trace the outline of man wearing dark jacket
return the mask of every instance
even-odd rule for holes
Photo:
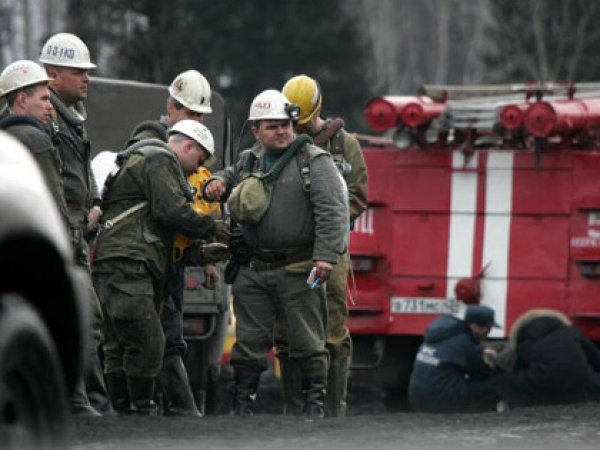
[[[480,342],[489,334],[492,326],[497,326],[494,321],[494,311],[487,306],[468,305],[464,321],[452,316],[442,316],[431,324],[425,332],[424,341],[417,354],[409,385],[409,403],[416,411],[439,413],[493,410],[496,404],[496,396],[490,381],[490,369],[483,360],[483,350]]]
[[[494,385],[509,407],[543,404],[571,403],[600,398],[600,352],[561,312],[548,310],[532,310],[520,317],[514,324],[510,334],[509,345],[515,352],[516,359],[512,370],[494,378]]]

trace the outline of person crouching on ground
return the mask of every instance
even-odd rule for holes
[[[494,410],[497,402],[496,393],[490,380],[491,368],[484,362],[482,342],[490,332],[492,327],[496,327],[493,309],[480,305],[468,305],[464,321],[454,316],[442,316],[432,323],[425,332],[424,341],[417,354],[409,385],[409,403],[413,409],[420,412],[443,413]]]

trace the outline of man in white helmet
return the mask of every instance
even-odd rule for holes
[[[86,114],[83,102],[87,97],[89,77],[88,71],[96,67],[90,60],[90,56],[87,46],[75,35],[68,33],[57,33],[49,38],[42,48],[39,60],[44,66],[48,75],[52,80],[50,84],[50,98],[53,108],[53,115],[50,122],[56,137],[56,144],[61,158],[64,193],[69,217],[70,234],[74,243],[76,263],[89,270],[87,237],[95,229],[101,215],[100,200],[90,164],[91,148],[85,126]],[[97,349],[102,339],[102,315],[96,294],[90,282],[89,290],[91,321],[90,355],[84,376],[86,387],[82,386],[71,400],[71,408],[74,414],[88,414],[92,412],[85,387],[93,397],[97,408],[106,412],[110,411],[110,406],[107,401],[107,394],[97,353]]]
[[[266,90],[252,101],[249,118],[257,142],[253,147],[242,152],[236,164],[219,172],[205,184],[204,195],[210,199],[227,198],[232,218],[240,224],[249,257],[245,260],[239,259],[240,267],[233,285],[234,307],[236,318],[236,342],[233,348],[231,362],[234,368],[234,415],[252,415],[260,375],[267,367],[266,355],[273,346],[273,326],[277,316],[285,322],[290,358],[297,362],[301,380],[294,394],[301,399],[301,407],[297,413],[313,417],[323,417],[327,366],[327,351],[325,347],[326,305],[324,285],[345,249],[348,221],[347,197],[344,184],[329,154],[313,145],[308,137],[294,135],[293,119],[297,119],[297,108],[278,90]],[[309,174],[303,170],[302,160],[308,161]]]
[[[105,209],[98,239],[98,249],[93,265],[93,275],[105,316],[107,333],[104,349],[104,367],[113,406],[120,413],[157,414],[157,407],[153,400],[155,380],[161,370],[165,341],[159,315],[163,298],[162,291],[171,255],[174,234],[178,232],[195,239],[211,239],[215,227],[212,218],[197,213],[192,207],[193,192],[185,179],[214,154],[214,142],[211,133],[205,126],[193,120],[181,120],[169,130],[168,144],[156,139],[139,141],[118,155],[119,171],[108,178],[103,200]]]
[[[52,108],[48,86],[50,79],[43,68],[33,61],[21,60],[8,65],[2,72],[0,76],[0,96],[6,99],[9,115],[0,121],[0,128],[13,135],[29,149],[36,160],[67,226],[68,218],[61,175],[61,161],[57,150],[54,146],[47,127]]]
[[[165,414],[200,415],[195,402],[183,360],[187,350],[187,345],[183,337],[183,296],[185,276],[185,262],[182,255],[189,244],[189,239],[179,235],[175,237],[174,261],[170,268],[161,319],[165,338],[165,346],[164,361],[160,379],[164,402],[163,408]],[[212,112],[211,103],[211,88],[209,83],[201,73],[195,70],[188,70],[176,76],[169,87],[169,95],[166,101],[166,113],[158,120],[143,121],[132,130],[127,146],[145,139],[157,139],[166,142],[168,129],[183,120],[189,119],[202,123],[205,115]],[[223,313],[218,320],[219,324],[217,333],[210,338],[213,342],[206,347],[215,348],[212,364],[215,368],[211,373],[218,371],[223,346],[218,343],[224,339],[227,315]],[[204,287],[214,291],[220,279],[216,264],[204,264]],[[207,167],[202,166],[188,177],[188,182],[199,192],[203,183],[211,174]],[[209,214],[220,212],[218,205],[207,203],[197,196],[193,199],[199,213]]]

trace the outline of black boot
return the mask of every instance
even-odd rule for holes
[[[108,391],[113,408],[117,414],[127,414],[131,413],[130,408],[130,401],[127,386],[127,378],[123,372],[112,373],[106,374],[106,383]]]
[[[283,409],[284,415],[289,415],[298,416],[302,414],[303,410],[302,388],[300,367],[298,365],[297,361],[289,358],[287,354],[280,352],[277,356],[279,360],[281,373],[281,380],[283,403]]]
[[[85,382],[87,394],[90,403],[94,408],[94,409],[103,414],[113,414],[113,409],[109,400],[109,395],[107,391],[107,387],[102,372],[102,368],[97,351],[92,357],[92,361],[89,361],[88,366],[85,370]]]
[[[237,365],[234,368],[233,393],[233,406],[232,415],[245,417],[254,415],[254,406],[261,372],[255,369]]]
[[[133,414],[152,416],[158,416],[158,406],[153,400],[155,385],[155,378],[135,377],[127,377],[127,385],[130,401],[130,409]]]
[[[217,414],[218,409],[219,387],[219,368],[214,366],[210,366],[207,372],[207,376],[205,393],[204,398],[203,408],[206,414],[211,415]]]
[[[349,357],[331,358],[327,375],[327,384],[325,400],[325,412],[327,417],[345,417],[346,413],[347,383],[348,378],[349,360]]]
[[[79,416],[87,416],[91,417],[98,416],[102,415],[92,407],[87,396],[85,386],[82,378],[80,380],[73,393],[70,400],[70,411],[72,415]]]
[[[177,415],[202,417],[196,406],[191,389],[187,372],[180,354],[171,355],[164,359],[163,366],[160,376],[160,383],[166,398],[164,410],[166,415]]]
[[[304,401],[303,414],[310,419],[318,419],[323,418],[325,414],[324,409],[325,392],[327,379],[327,374],[325,361],[320,358],[312,358],[302,362],[302,390]]]

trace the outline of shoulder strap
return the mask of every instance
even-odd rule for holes
[[[328,120],[323,128],[314,138],[314,142],[318,147],[325,148],[326,144],[331,141],[331,146],[329,150],[332,155],[344,155],[344,138],[343,133],[344,121],[340,118],[335,118],[337,119]]]
[[[303,189],[306,193],[310,191],[310,155],[306,145],[305,145],[299,149],[296,154],[296,159],[297,163],[303,183]]]

